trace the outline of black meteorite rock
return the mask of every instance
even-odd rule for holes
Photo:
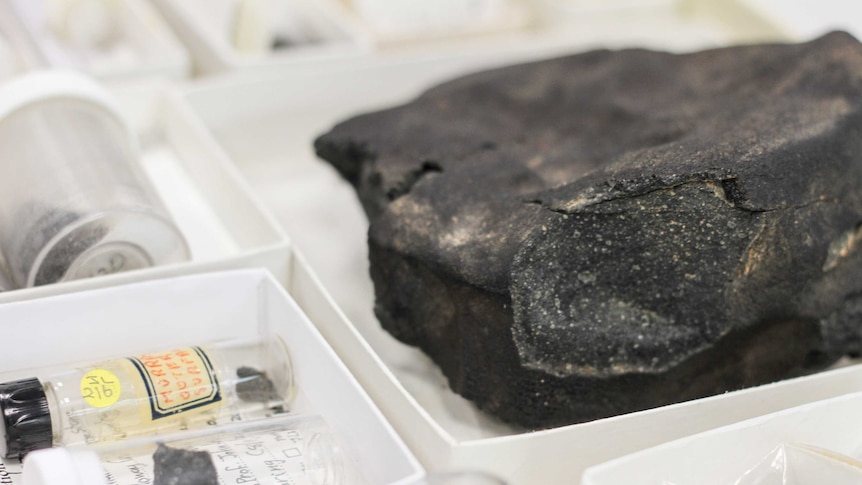
[[[502,419],[528,426],[548,426],[603,417],[758,384],[833,362],[844,354],[859,354],[862,329],[862,45],[846,34],[834,33],[806,44],[744,46],[680,55],[645,50],[599,51],[479,73],[438,86],[404,106],[347,120],[316,141],[316,151],[354,185],[370,219],[369,244],[377,314],[384,327],[399,339],[422,348],[441,366],[453,389]]]

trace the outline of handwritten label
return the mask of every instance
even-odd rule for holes
[[[21,476],[22,467],[20,461],[13,459],[0,459],[0,485],[19,485],[22,483]]]
[[[280,428],[244,432],[223,433],[210,437],[167,443],[172,448],[209,452],[219,478],[220,484],[254,485],[270,484],[277,485],[309,485],[321,483],[334,483],[330,477],[341,479],[350,484],[350,477],[339,476],[338,465],[333,456],[311,456],[307,454],[307,447],[319,433],[309,430],[295,430]],[[103,462],[109,485],[134,485],[154,483],[155,469],[152,453],[135,456],[125,456],[117,455],[109,457]]]
[[[80,382],[80,387],[81,395],[86,401],[90,405],[97,408],[104,408],[116,403],[120,396],[122,389],[120,379],[112,372],[106,369],[94,369],[85,373]]]
[[[192,409],[198,408],[221,401],[220,387],[213,367],[209,358],[203,350],[197,347],[188,347],[161,353],[145,355],[128,359],[134,364],[143,379],[149,398],[153,421],[159,419]]]

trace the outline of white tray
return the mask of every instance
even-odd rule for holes
[[[190,70],[189,54],[148,0],[115,0],[117,7],[118,40],[109,52],[82,52],[69,47],[51,31],[47,21],[47,5],[50,0],[5,0],[8,4],[39,57],[43,67],[69,68],[85,72],[103,81],[116,82],[125,82],[156,78],[163,79],[180,79],[186,77]]]
[[[756,469],[762,472],[765,460],[773,460],[771,464],[773,468],[782,466],[782,458],[791,466],[784,468],[789,483],[815,483],[836,485],[823,474],[830,470],[846,477],[852,474],[856,479],[852,482],[844,481],[840,483],[857,483],[862,477],[862,469],[855,467],[843,470],[843,463],[821,456],[813,459],[798,454],[781,457],[769,456],[780,445],[811,446],[857,459],[862,458],[862,437],[859,432],[858,417],[862,402],[862,394],[858,392],[789,409],[684,438],[620,458],[588,469],[583,476],[583,485],[726,485],[734,483],[748,471]],[[806,475],[819,474],[817,481],[801,482],[794,475],[804,470],[792,469],[807,465]],[[803,463],[788,463],[797,458],[808,458]]]
[[[316,33],[323,41],[317,43],[297,46],[264,54],[245,54],[236,50],[231,41],[231,26],[229,19],[232,11],[226,1],[202,0],[152,0],[188,47],[193,57],[196,74],[212,74],[236,70],[260,70],[276,67],[291,67],[299,65],[340,61],[355,56],[366,54],[370,48],[367,38],[362,31],[346,14],[342,6],[331,0],[278,0],[288,3],[298,14],[302,24]]]
[[[345,454],[361,471],[369,485],[406,484],[423,475],[422,468],[365,392],[281,285],[271,274],[262,270],[239,270],[132,284],[0,306],[0,318],[6,335],[14,335],[14,345],[8,345],[0,355],[0,367],[4,380],[31,377],[33,367],[51,367],[70,362],[92,361],[183,345],[235,338],[242,339],[274,333],[282,337],[289,347],[298,391],[294,412],[320,414],[329,422],[344,448]],[[16,472],[19,464],[8,463],[8,471]],[[20,475],[13,475],[12,485],[20,485]]]
[[[587,466],[681,436],[825,396],[845,392],[851,387],[833,374],[647,411],[588,423],[532,433],[520,433],[478,412],[472,405],[450,391],[441,373],[423,354],[392,339],[380,326],[372,312],[373,290],[367,273],[366,222],[353,190],[326,164],[317,160],[312,150],[312,139],[349,115],[405,101],[434,83],[468,71],[575,50],[612,38],[606,45],[646,45],[681,50],[710,46],[740,38],[733,27],[722,29],[720,18],[706,16],[699,31],[664,11],[665,23],[658,28],[626,23],[591,25],[586,32],[598,32],[607,27],[606,37],[584,38],[576,28],[566,39],[544,37],[533,42],[508,43],[453,55],[448,51],[429,52],[423,59],[401,62],[373,60],[340,73],[269,73],[258,81],[222,79],[204,83],[184,93],[185,109],[178,109],[192,123],[199,118],[201,132],[208,130],[227,150],[308,260],[299,257],[295,274],[305,276],[298,301],[371,394],[428,469],[481,468],[500,473],[514,484],[541,483],[573,483]],[[745,37],[779,38],[774,32],[748,30]],[[313,289],[317,274],[325,291]]]
[[[133,89],[128,88],[114,92],[120,109],[136,129],[140,140],[142,165],[190,246],[192,258],[187,262],[104,276],[0,293],[0,303],[37,298],[54,294],[108,286],[135,281],[223,269],[250,267],[266,267],[283,283],[288,278],[291,245],[284,232],[251,193],[242,177],[220,148],[208,137],[199,137],[196,125],[190,125],[176,113],[176,104],[168,102],[165,88],[154,86]]]
[[[440,2],[394,2],[390,0],[346,0],[352,14],[357,17],[357,22],[365,28],[375,44],[381,45],[418,42],[437,41],[449,38],[457,38],[461,42],[465,42],[472,37],[522,29],[532,26],[533,0],[451,0]]]

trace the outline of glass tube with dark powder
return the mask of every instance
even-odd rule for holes
[[[30,74],[0,86],[0,157],[3,161],[0,184],[5,199],[0,208],[0,247],[10,282],[16,289],[186,261],[191,253],[183,235],[172,219],[140,162],[136,137],[105,90],[90,80],[74,73],[49,71]]]

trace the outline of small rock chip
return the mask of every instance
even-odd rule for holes
[[[237,395],[240,400],[248,402],[265,402],[279,399],[279,396],[272,380],[268,378],[266,373],[257,369],[247,366],[242,366],[237,369],[237,376],[239,380],[236,386]]]
[[[154,485],[219,485],[219,479],[211,455],[204,451],[192,451],[172,448],[160,443],[153,456],[154,462]]]

